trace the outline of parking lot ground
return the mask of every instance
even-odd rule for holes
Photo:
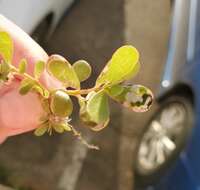
[[[138,49],[140,53],[140,57],[141,69],[137,77],[131,81],[135,84],[142,84],[150,88],[155,95],[158,91],[159,87],[166,57],[167,53],[169,35],[170,27],[170,21],[172,10],[171,11],[170,1],[164,1],[156,0],[152,1],[144,0],[133,0],[131,1],[127,0],[125,4],[125,40],[126,42],[134,45]],[[142,133],[145,125],[157,106],[155,102],[150,111],[143,113],[135,114],[126,109],[123,110],[122,119],[122,125],[120,138],[119,145],[120,143],[119,154],[119,159],[118,166],[119,170],[118,174],[119,190],[123,190],[125,186],[127,190],[131,190],[134,183],[134,175],[132,169],[135,162],[136,147]]]
[[[111,122],[108,128],[98,133],[89,132],[87,128],[83,127],[74,115],[74,123],[77,128],[81,128],[84,136],[90,141],[100,146],[100,151],[89,150],[70,134],[47,136],[40,138],[34,137],[32,133],[26,134],[11,138],[0,147],[0,166],[6,170],[5,175],[3,179],[6,184],[26,190],[111,190],[115,189],[124,190],[131,190],[134,182],[132,167],[134,163],[134,155],[137,139],[143,129],[145,118],[152,113],[142,114],[136,114],[124,109],[115,103],[111,103]],[[152,1],[144,0],[117,0],[113,1],[101,0],[83,0],[77,2],[65,16],[47,46],[48,51],[54,53],[58,53],[66,57],[69,61],[73,62],[79,59],[86,59],[92,64],[93,70],[93,74],[90,81],[82,85],[85,87],[92,86],[96,77],[110,57],[114,50],[124,44],[132,44],[139,49],[141,56],[142,69],[138,77],[134,79],[134,83],[138,83],[146,85],[152,89],[155,93],[160,80],[160,76],[162,72],[167,49],[167,42],[169,30],[170,12],[169,1],[164,1],[156,0]]]

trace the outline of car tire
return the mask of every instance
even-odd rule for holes
[[[193,126],[193,107],[191,102],[188,98],[179,96],[173,96],[166,99],[159,104],[159,108],[155,111],[153,115],[149,121],[143,133],[142,134],[138,144],[136,156],[136,160],[134,168],[135,174],[135,189],[138,190],[148,185],[152,185],[156,183],[166,172],[172,165],[172,164],[179,156],[185,146],[190,134],[192,126]],[[184,121],[182,121],[181,129],[176,142],[175,143],[176,147],[162,164],[155,168],[154,170],[150,171],[145,171],[141,166],[141,164],[139,164],[139,158],[141,158],[139,155],[139,151],[141,150],[142,142],[144,141],[145,135],[150,129],[151,124],[155,119],[160,117],[161,119],[161,114],[168,108],[169,110],[171,104],[171,106],[180,105],[184,110],[185,114]]]

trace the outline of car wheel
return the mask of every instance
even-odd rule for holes
[[[146,128],[141,138],[140,142],[138,146],[137,151],[135,170],[135,176],[136,186],[139,187],[144,186],[148,184],[154,184],[167,170],[172,164],[176,160],[183,149],[186,143],[190,133],[193,121],[193,110],[192,103],[185,97],[174,97],[168,98],[162,103],[160,105],[158,109],[148,123]]]

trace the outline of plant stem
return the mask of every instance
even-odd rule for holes
[[[90,149],[99,150],[99,147],[95,145],[91,144],[90,144],[82,137],[81,133],[76,130],[71,124],[70,126],[74,135],[75,137],[76,135],[78,139],[86,146]]]
[[[74,90],[65,90],[65,92],[69,95],[74,95],[72,96],[81,95],[85,95],[91,92],[92,91],[102,90],[101,89],[101,87],[93,87],[91,88],[86,89]]]
[[[74,90],[65,90],[61,89],[69,95],[73,96],[82,95],[86,95],[92,91],[95,91],[103,89],[103,87],[94,87],[86,89]],[[11,71],[12,71],[24,77],[25,78],[29,79],[35,82],[41,87],[42,87],[42,88],[47,90],[39,81],[30,75],[26,73],[21,73],[20,74],[19,69],[12,65],[10,65]]]
[[[20,74],[19,69],[12,65],[10,65],[11,71],[15,72],[20,75],[24,77],[25,78],[29,79],[37,83],[38,85],[44,89],[46,89],[39,81],[30,75],[26,73],[21,73]]]

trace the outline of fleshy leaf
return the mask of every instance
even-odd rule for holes
[[[57,133],[63,133],[65,131],[71,131],[71,129],[68,124],[69,123],[57,123],[52,125],[54,129]]]
[[[45,68],[45,62],[43,61],[40,61],[36,62],[34,69],[34,77],[37,79],[39,79],[41,75]]]
[[[70,125],[65,123],[63,126],[64,130],[67,131],[71,131],[72,130],[70,126]]]
[[[80,82],[76,73],[70,63],[66,60],[59,56],[53,55],[55,56],[51,56],[51,57],[47,63],[47,71],[54,77],[63,83],[65,87],[71,87],[76,89],[80,89]]]
[[[0,73],[9,73],[10,71],[10,67],[8,63],[4,61],[2,61],[0,65],[1,66],[0,69]]]
[[[88,113],[93,121],[97,123],[101,123],[106,121],[109,117],[109,116],[108,99],[104,91],[100,91],[96,93],[88,100],[87,109]]]
[[[32,87],[32,91],[34,91],[40,94],[42,97],[47,98],[49,97],[49,91],[43,88],[37,84],[36,84]]]
[[[45,134],[45,131],[46,133],[48,129],[48,125],[47,124],[43,124],[35,130],[34,133],[36,136],[41,136]]]
[[[26,72],[27,64],[27,60],[26,59],[22,59],[19,64],[19,73],[22,74]]]
[[[0,54],[7,63],[11,63],[12,58],[13,54],[13,42],[10,36],[7,32],[0,31]]]
[[[22,80],[19,88],[19,92],[21,95],[25,95],[32,90],[32,88],[34,85],[35,84],[34,81],[33,81],[29,79],[24,79],[23,82]]]
[[[124,81],[125,80],[127,80],[131,78],[138,72],[139,66],[139,54],[137,50],[132,46],[128,45],[124,46],[123,46],[116,51],[113,55],[111,59],[105,67],[97,79],[96,84],[96,86],[108,85],[112,85],[117,84]]]
[[[123,87],[123,91],[119,94],[115,96],[107,91],[108,95],[115,100],[122,104],[126,107],[131,108],[133,111],[138,112],[143,112],[148,111],[150,107],[152,104],[153,99],[153,95],[151,91],[147,88],[141,85],[134,85],[132,86],[121,86]]]
[[[50,106],[52,113],[53,113],[57,116],[63,117],[67,117],[67,116],[71,115],[71,114],[73,110],[73,105],[71,100],[69,96],[69,95],[64,92],[60,90],[58,90],[54,92],[51,95]]]
[[[10,67],[8,63],[4,61],[3,60],[0,64],[0,82],[2,80],[3,81],[7,81],[8,79],[8,75],[10,72]]]
[[[129,76],[128,74],[124,80],[128,80],[132,78],[137,75],[141,67],[139,60],[136,65],[132,70],[131,72],[130,70]]]
[[[101,129],[107,126],[109,119],[109,111],[108,98],[104,91],[103,90],[96,93],[97,92],[91,92],[87,97],[84,104],[84,102],[80,103],[82,104],[78,103],[82,106],[80,110],[80,116],[81,118],[91,129],[96,131]]]
[[[92,69],[91,71],[91,67],[87,61],[83,60],[80,60],[76,61],[73,65],[73,67],[78,77],[81,82],[86,80],[90,77]]]
[[[108,124],[110,120],[111,119],[108,119],[104,122],[99,124],[94,126],[95,127],[90,128],[94,131],[99,131],[105,128]]]
[[[114,85],[108,88],[106,88],[106,91],[112,96],[117,96],[122,93],[124,89],[122,85],[116,84],[118,85]]]
[[[64,131],[63,125],[61,124],[53,124],[52,126],[57,133],[63,133]]]

